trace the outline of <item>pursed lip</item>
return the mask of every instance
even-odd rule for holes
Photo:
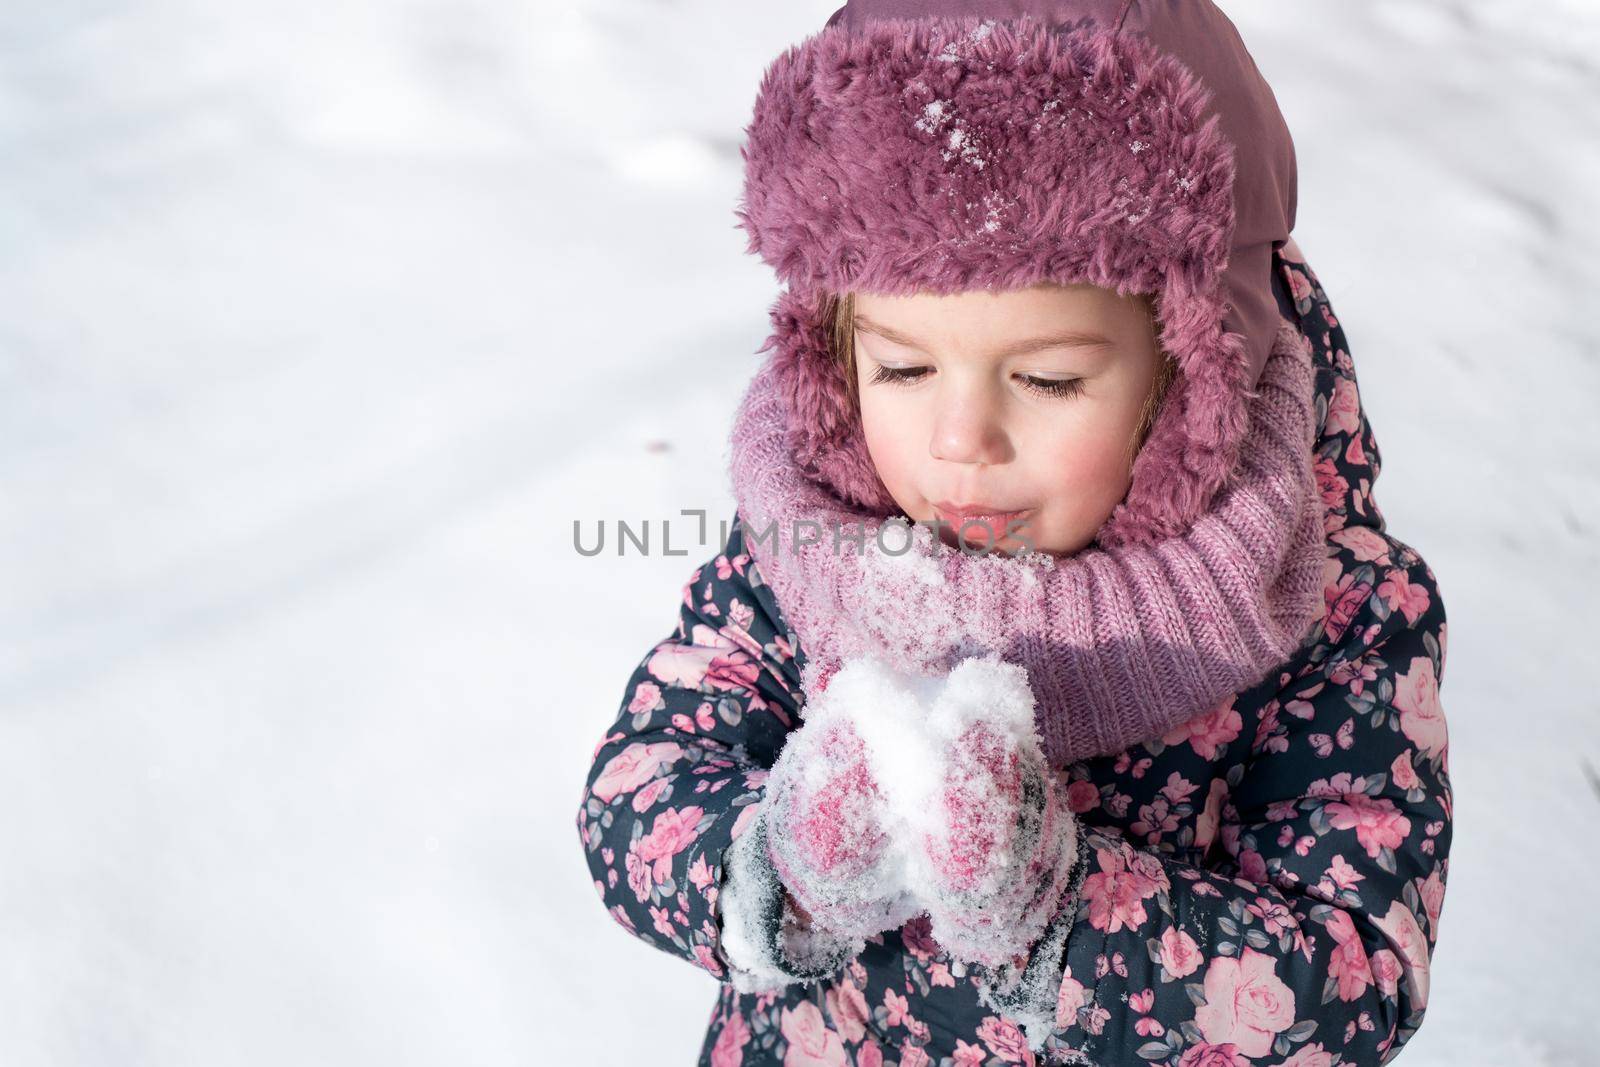
[[[997,535],[1002,533],[1007,522],[1017,517],[1028,513],[1029,509],[1015,509],[985,504],[961,503],[937,501],[932,504],[939,517],[947,522],[958,525],[964,521],[981,520],[991,526]]]

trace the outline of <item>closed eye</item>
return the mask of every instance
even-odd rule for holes
[[[927,372],[928,368],[924,367],[896,368],[880,365],[871,379],[871,384],[907,384],[917,381]]]
[[[1046,396],[1062,398],[1077,396],[1083,392],[1083,378],[1059,379],[1044,379],[1023,375],[1022,378],[1027,388]]]
[[[1084,387],[1082,378],[1061,379],[1041,378],[1030,375],[1018,375],[1019,380],[1025,388],[1037,394],[1054,398],[1068,398],[1080,395]],[[909,385],[919,381],[928,374],[930,369],[926,367],[911,367],[899,368],[879,365],[869,381],[873,384]]]

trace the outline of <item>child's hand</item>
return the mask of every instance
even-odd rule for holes
[[[829,682],[826,698],[814,700],[803,725],[789,736],[767,778],[767,792],[749,840],[738,843],[736,893],[751,902],[746,967],[764,966],[785,981],[808,980],[837,970],[873,936],[927,911],[933,936],[956,962],[995,967],[1025,959],[1065,901],[1077,848],[1077,823],[1052,775],[1033,727],[1033,701],[1024,668],[990,659],[968,659],[944,677],[906,676],[876,660],[848,664]]]
[[[1077,821],[1067,808],[1039,747],[986,719],[969,722],[948,744],[941,756],[945,772],[934,815],[916,837],[928,880],[917,888],[930,916],[932,936],[956,959],[992,967],[1024,959],[1064,901],[1077,849]]]
[[[907,675],[879,660],[850,661],[833,676],[817,709],[832,741],[831,775],[815,780],[823,795],[862,814],[853,820],[825,807],[816,810],[815,840],[830,847],[822,852],[857,883],[846,896],[861,909],[888,904],[892,920],[927,911],[933,937],[958,961],[996,967],[1027,955],[1064,902],[1077,853],[1077,820],[1067,808],[1036,733],[1034,698],[1025,668],[990,657],[972,657],[941,676]],[[853,922],[852,933],[886,928],[880,913]],[[833,917],[798,890],[796,895],[823,923]],[[841,826],[862,826],[858,834],[841,834]]]
[[[727,869],[717,905],[722,921],[722,947],[731,967],[729,979],[740,992],[770,992],[795,983],[813,982],[836,973],[865,946],[833,935],[814,923],[812,917],[793,897],[774,870],[767,843],[769,810],[763,801],[745,832],[733,841],[726,858]]]
[[[766,791],[746,832],[734,841],[727,860],[728,871],[720,899],[724,922],[724,950],[734,968],[730,980],[743,992],[765,991],[834,974],[865,947],[866,938],[898,927],[923,910],[905,888],[909,836],[902,830],[891,839],[889,829],[894,820],[863,741],[851,722],[858,710],[881,710],[881,694],[852,692],[848,680],[857,676],[843,671],[847,683],[823,698],[827,679],[812,692],[804,723],[789,735],[767,777]]]
[[[921,911],[902,885],[904,870],[891,849],[890,826],[894,820],[863,741],[847,717],[829,714],[806,722],[789,737],[767,779],[768,856],[807,926],[847,940],[867,937],[899,926]]]

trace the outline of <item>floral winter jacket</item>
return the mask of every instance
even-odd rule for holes
[[[718,1067],[761,1064],[962,1067],[1021,1063],[1165,1064],[1192,1067],[1370,1065],[1390,1060],[1422,1023],[1447,874],[1452,825],[1446,726],[1437,694],[1445,660],[1446,622],[1434,575],[1418,553],[1388,533],[1371,493],[1381,458],[1364,415],[1343,333],[1310,267],[1279,254],[1303,329],[1316,346],[1319,430],[1315,459],[1329,542],[1324,627],[1297,655],[1259,683],[1166,734],[1120,754],[1074,763],[1060,774],[1091,855],[1081,892],[1062,918],[1072,924],[1061,971],[1056,1026],[1042,1053],[1029,1049],[1017,1024],[982,1003],[972,977],[957,977],[920,918],[870,940],[865,951],[829,980],[743,995],[727,982],[717,906],[725,849],[752,820],[768,770],[800,716],[799,668],[804,655],[745,547],[737,513],[723,552],[696,570],[685,587],[677,630],[642,657],[627,684],[619,717],[596,748],[576,821],[596,888],[614,919],[637,936],[724,979],[698,1062]]]

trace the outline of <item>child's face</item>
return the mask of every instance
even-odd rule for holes
[[[1026,542],[1041,551],[1070,555],[1087,545],[1129,488],[1134,440],[1161,361],[1148,298],[1092,286],[1047,284],[1000,293],[976,290],[950,295],[887,296],[858,292],[855,302],[857,380],[865,439],[878,474],[904,513],[914,521],[962,523],[944,504],[977,505],[990,512],[1014,512],[1023,537],[1004,536],[1009,515],[999,514],[984,524],[968,522],[966,542],[1010,553]]]

